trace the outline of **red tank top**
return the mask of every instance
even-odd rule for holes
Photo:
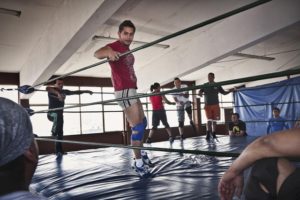
[[[153,110],[160,110],[164,109],[163,102],[162,103],[163,99],[162,96],[158,95],[159,96],[150,96],[150,100],[152,105]]]
[[[109,62],[111,68],[112,76],[112,81],[115,91],[118,91],[132,88],[137,89],[137,80],[133,66],[134,64],[134,58],[133,54],[128,54],[128,55],[120,57],[119,61]],[[114,42],[107,45],[115,51],[122,53],[129,51],[129,46],[125,45],[119,41]]]

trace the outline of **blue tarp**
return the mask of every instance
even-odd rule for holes
[[[132,150],[110,147],[70,152],[59,159],[54,155],[44,155],[40,156],[39,163],[30,187],[31,191],[50,200],[110,200],[114,199],[129,200],[160,200],[164,199],[177,200],[219,200],[217,189],[219,181],[224,171],[228,169],[234,158],[230,157],[216,157],[212,156],[154,151],[148,151],[148,155],[156,166],[150,169],[152,176],[151,178],[141,179],[131,167],[133,160]],[[225,152],[240,153],[246,146],[258,137],[240,137],[218,136],[218,139],[211,141],[207,141],[204,136],[188,138],[183,141],[176,139],[172,145],[167,141],[149,144],[144,145],[161,148],[198,150],[216,152]]]
[[[297,77],[286,80],[278,82],[250,88],[244,88],[237,91],[234,95],[235,111],[239,113],[241,120],[246,121],[247,130],[247,134],[254,136],[259,136],[266,135],[267,126],[267,122],[272,116],[272,107],[278,107],[281,111],[280,115],[286,119],[290,128],[294,126],[295,121],[300,117],[300,112],[299,108],[300,104],[300,77]]]

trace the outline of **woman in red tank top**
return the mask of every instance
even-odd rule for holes
[[[160,121],[162,122],[169,136],[169,140],[171,143],[175,140],[174,139],[172,136],[171,130],[167,120],[166,112],[163,104],[164,102],[171,105],[175,105],[175,103],[174,102],[170,102],[164,95],[158,95],[160,94],[156,95],[150,96],[150,101],[152,105],[153,110],[152,121],[152,128],[146,141],[146,143],[151,143],[151,139],[154,133],[159,125]],[[155,84],[151,85],[150,89],[152,93],[159,93],[160,91],[160,84],[158,83],[153,83]]]

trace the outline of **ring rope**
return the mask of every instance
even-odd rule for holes
[[[243,120],[243,122],[248,123],[267,123],[270,121],[268,120]],[[275,122],[294,122],[299,120],[297,119],[286,119],[284,120],[279,120]],[[225,124],[231,123],[233,121],[225,121]]]
[[[60,140],[44,138],[38,138],[40,137],[34,139],[40,141],[56,142],[72,144],[77,144],[93,146],[104,147],[111,147],[129,149],[147,150],[151,151],[155,151],[175,153],[184,153],[198,155],[203,155],[219,157],[232,157],[237,158],[240,154],[241,153],[229,152],[222,152],[210,151],[196,150],[176,149],[165,148],[153,147],[140,147],[136,146],[122,145],[106,143],[85,142],[80,141],[66,140]],[[296,162],[300,162],[299,158],[292,157],[288,157],[289,160]]]
[[[241,7],[228,12],[215,17],[200,23],[184,29],[169,35],[165,36],[161,38],[145,44],[129,51],[123,53],[118,56],[121,57],[146,48],[154,45],[167,40],[178,36],[186,33],[200,28],[210,24],[221,20],[237,14],[255,7],[268,2],[272,0],[259,0]],[[73,71],[65,74],[40,83],[29,87],[28,89],[32,92],[33,92],[35,87],[47,84],[47,83],[55,81],[55,80],[63,78],[81,71],[86,70],[105,63],[109,62],[108,58],[105,60],[101,61]]]
[[[288,102],[275,102],[271,103],[257,104],[254,105],[252,104],[253,105],[249,104],[242,105],[236,106],[235,105],[232,107],[250,107],[261,106],[265,106],[277,104],[295,104],[300,103],[300,101],[290,101]]]
[[[111,99],[107,100],[88,103],[80,104],[75,104],[77,105],[63,107],[52,109],[36,111],[31,114],[40,113],[44,113],[48,112],[55,111],[72,108],[89,106],[93,105],[110,103],[118,101],[140,98],[152,96],[161,95],[172,93],[180,92],[198,89],[213,87],[225,85],[235,84],[237,83],[254,81],[261,80],[269,78],[273,78],[285,76],[289,75],[300,74],[300,69],[295,69],[297,70],[289,70],[261,75],[253,76],[225,81],[214,83],[209,85],[205,84],[187,87],[185,88],[174,89],[158,92],[160,93],[140,94],[134,96],[121,98]]]
[[[238,157],[240,153],[226,152],[219,152],[209,151],[197,150],[177,149],[164,148],[154,147],[144,147],[125,145],[116,144],[106,143],[86,142],[69,140],[62,140],[43,138],[39,138],[39,137],[34,139],[41,141],[59,142],[61,143],[76,144],[85,145],[103,147],[112,147],[130,149],[146,150],[155,151],[169,152],[182,153],[194,154],[199,155],[199,154],[204,155],[222,157]]]
[[[271,85],[273,86],[269,85],[265,85],[250,87],[242,87],[239,89],[252,90],[257,90],[257,89],[259,90],[269,88],[279,88],[289,86],[295,86],[300,85],[299,83],[287,83],[289,84],[281,85]],[[285,79],[286,80],[281,80],[283,81],[287,80]],[[260,88],[257,88],[258,87]]]

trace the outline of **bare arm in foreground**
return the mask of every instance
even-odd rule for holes
[[[296,129],[292,129],[269,135],[260,138],[251,143],[232,164],[220,180],[218,188],[220,196],[222,200],[232,199],[234,195],[240,196],[243,190],[243,171],[252,165],[256,161],[264,158],[277,157],[300,157],[300,128]]]

